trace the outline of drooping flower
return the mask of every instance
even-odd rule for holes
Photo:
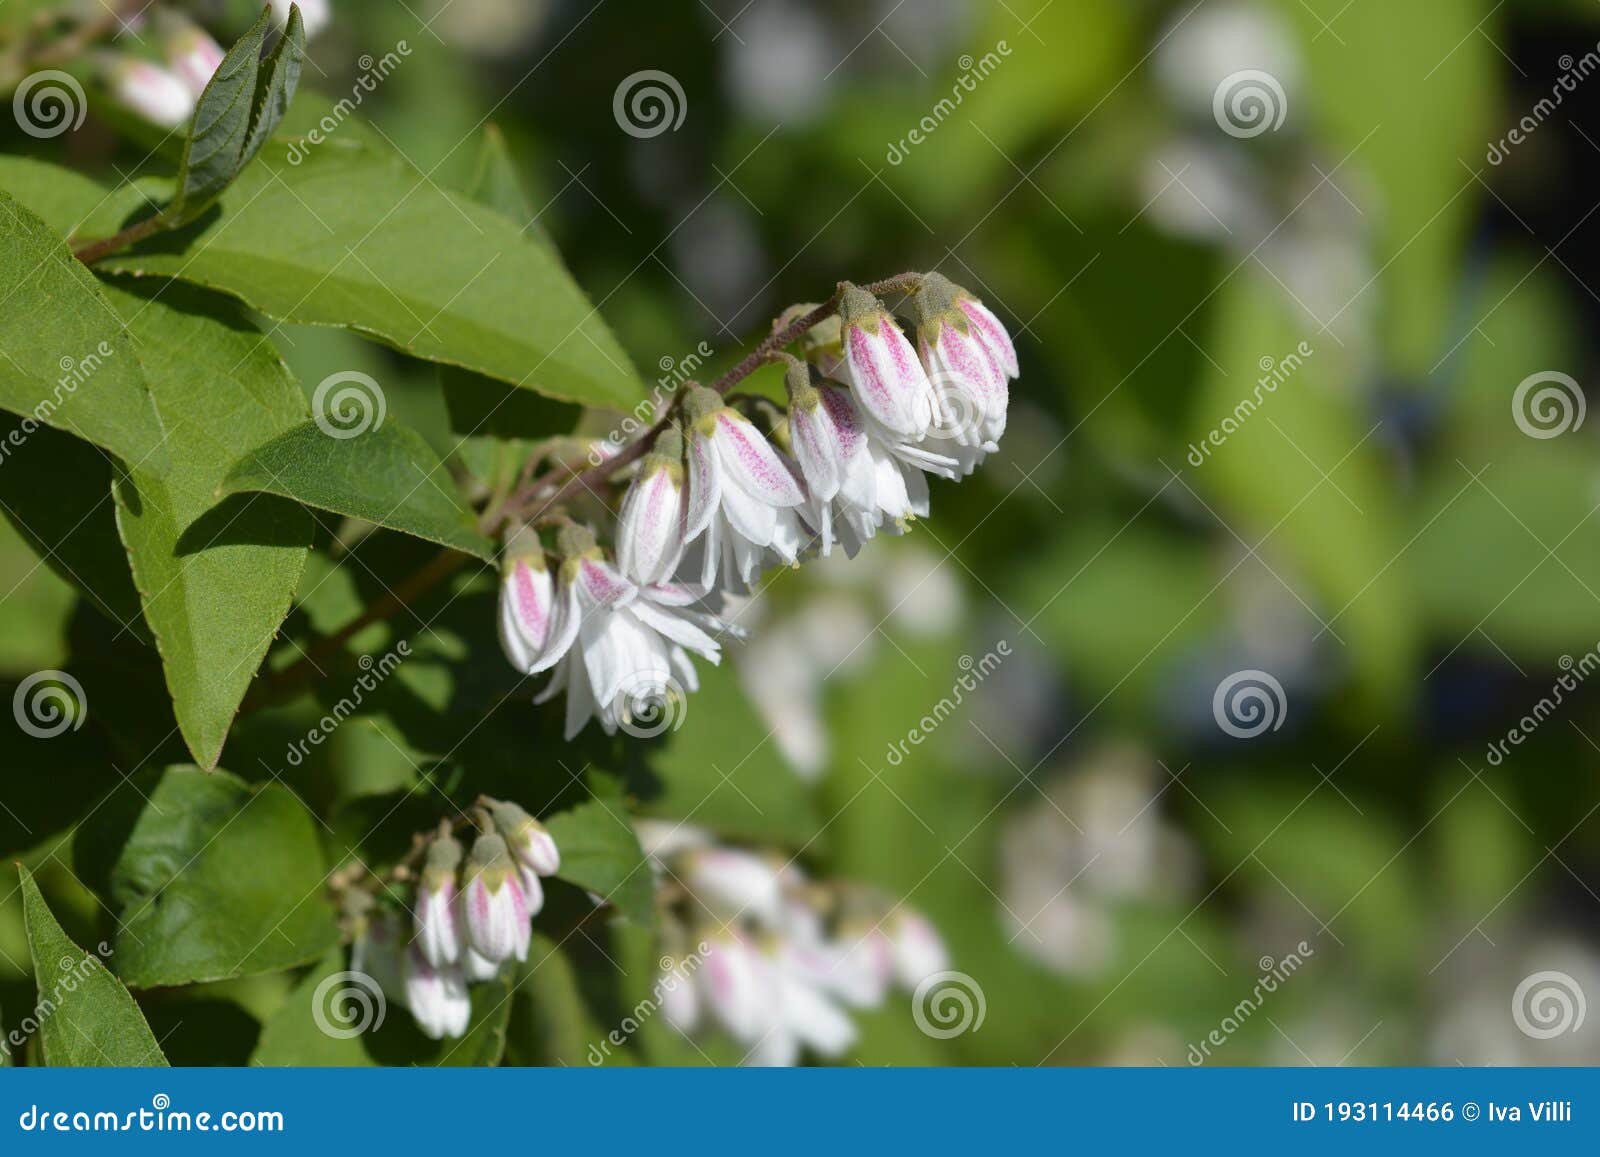
[[[224,58],[224,51],[213,38],[200,28],[185,20],[172,33],[166,42],[165,51],[169,66],[191,95],[197,101]]]
[[[819,534],[818,553],[829,556],[835,539],[840,537],[852,557],[862,543],[873,536],[883,518],[877,502],[877,470],[868,442],[866,421],[847,390],[825,383],[813,383],[805,363],[792,364],[786,377],[789,397],[788,432],[790,447],[806,484],[807,501],[802,510],[804,518]],[[844,523],[836,532],[836,518]]]
[[[454,839],[444,835],[431,843],[417,890],[414,923],[415,940],[426,960],[435,968],[458,963],[463,948],[457,903],[457,873],[462,857],[461,845]]]
[[[709,909],[729,918],[744,916],[772,923],[779,918],[782,899],[780,876],[773,866],[760,856],[735,848],[717,846],[697,850],[686,857],[685,883],[694,896]]]
[[[502,837],[494,834],[478,836],[472,848],[461,897],[469,943],[486,960],[497,963],[513,957],[520,961],[526,959],[531,936],[530,917],[523,885]]]
[[[700,996],[686,960],[663,958],[669,965],[658,979],[659,1004],[666,1019],[677,1031],[686,1035],[695,1031],[701,1020],[701,1007]]]
[[[501,643],[508,660],[518,670],[528,675],[539,669],[538,663],[551,639],[555,612],[554,583],[536,533],[531,528],[522,527],[507,540],[502,568],[499,610],[499,631]]]
[[[1008,403],[1008,367],[1016,364],[1009,337],[990,312],[964,291],[939,274],[928,273],[910,299],[917,324],[918,350],[932,387],[934,418],[929,437],[952,444],[949,455],[958,459],[962,473],[970,473],[986,453],[993,452],[1005,428]]]
[[[460,967],[463,975],[468,983],[478,983],[493,979],[498,976],[502,964],[487,959],[467,944],[463,949]]]
[[[933,419],[932,390],[924,368],[912,346],[882,302],[873,295],[848,282],[842,285],[840,311],[845,366],[858,403],[879,426],[901,439],[917,442],[926,434]]]
[[[405,988],[406,1002],[421,1031],[434,1040],[464,1035],[471,1017],[471,1004],[466,982],[459,967],[452,965],[436,968],[423,956],[419,945],[414,944],[407,954]]]
[[[685,478],[682,435],[675,427],[662,430],[622,502],[617,531],[617,558],[620,571],[633,582],[650,585],[669,581],[681,561],[685,544]]]
[[[903,987],[913,991],[925,978],[949,969],[949,953],[942,938],[932,924],[919,913],[902,907],[889,918],[886,928],[896,981]]]
[[[673,710],[674,697],[699,686],[688,651],[715,663],[720,661],[720,644],[708,631],[728,631],[730,626],[708,613],[695,610],[696,592],[665,584],[639,588],[609,564],[589,529],[572,524],[561,531],[561,565],[552,638],[533,667],[536,671],[555,664],[553,680],[535,701],[544,702],[563,691],[567,693],[566,738],[574,737],[591,718],[598,718],[608,735],[640,716]],[[655,733],[647,727],[634,733]]]
[[[804,957],[805,949],[781,937],[771,944],[768,951],[768,973],[772,996],[772,1014],[765,1031],[745,1059],[746,1064],[768,1066],[791,1066],[797,1064],[805,1046],[827,1059],[836,1058],[853,1046],[859,1034],[849,1016],[830,998],[816,974],[814,965]]]
[[[759,1041],[771,1023],[772,1013],[770,966],[763,954],[739,931],[730,927],[711,936],[698,977],[706,1007],[716,1021],[734,1038],[749,1045]]]
[[[793,563],[804,537],[797,513],[806,496],[785,462],[753,423],[726,405],[714,390],[696,386],[685,395],[683,406],[687,422],[689,481],[685,541],[698,544],[699,582],[703,590],[712,589],[720,571],[727,589],[746,588],[758,572],[768,549],[776,551],[784,562]]]
[[[539,876],[554,876],[560,869],[560,853],[554,840],[545,826],[515,803],[500,800],[492,809],[493,818],[513,857]]]
[[[176,128],[186,122],[193,113],[196,98],[189,88],[176,74],[161,66],[142,59],[121,56],[109,59],[105,67],[106,83],[116,101],[141,117],[163,128]]]

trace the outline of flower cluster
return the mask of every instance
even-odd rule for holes
[[[157,7],[148,18],[156,30],[163,61],[117,52],[105,52],[96,60],[104,83],[117,103],[142,118],[162,128],[175,129],[190,120],[198,100],[224,58],[224,50],[207,32],[173,8]],[[329,0],[293,0],[299,7],[307,36],[315,36],[327,23],[330,16]],[[275,21],[280,27],[288,21],[292,0],[270,0]]]
[[[847,1010],[878,1007],[896,984],[911,992],[925,979],[948,968],[948,954],[940,935],[924,917],[856,883],[811,881],[793,862],[716,843],[705,832],[680,824],[641,820],[636,826],[656,876],[666,952],[659,986],[664,1017],[680,1032],[691,1035],[710,1025],[721,1029],[745,1049],[745,1065],[796,1065],[807,1048],[823,1059],[837,1057],[853,1045],[857,1032]],[[699,959],[690,961],[683,948],[698,944]]]
[[[506,961],[527,959],[531,935],[530,921],[544,906],[542,879],[558,872],[561,855],[546,828],[514,803],[486,800],[476,817],[481,830],[463,864],[463,846],[445,830],[428,843],[415,897],[411,938],[407,944],[381,921],[361,946],[359,970],[370,971],[386,989],[400,993],[421,1030],[432,1039],[464,1035],[471,1013],[469,984],[495,978]]]
[[[538,701],[567,692],[566,737],[597,717],[608,734],[656,711],[698,685],[690,654],[718,663],[722,633],[738,634],[721,615],[725,598],[746,593],[766,568],[831,554],[836,544],[850,557],[881,530],[896,535],[928,511],[928,474],[958,481],[996,449],[1006,423],[1010,381],[1019,374],[1015,349],[1003,325],[978,299],[937,273],[906,277],[904,311],[914,327],[914,343],[879,297],[847,281],[827,307],[797,306],[780,318],[761,355],[786,366],[787,407],[782,411],[761,399],[735,400],[702,385],[688,386],[662,421],[621,502],[610,552],[602,548],[591,528],[568,523],[558,536],[554,569],[533,529],[516,527],[505,549],[500,611],[502,643],[512,665],[529,676],[554,667],[554,676]],[[791,333],[805,357],[783,350],[780,340]]]

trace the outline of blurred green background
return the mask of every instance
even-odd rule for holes
[[[1600,313],[1600,84],[1596,6],[1582,0],[1139,2],[1120,0],[541,2],[530,0],[337,1],[304,83],[334,101],[354,90],[362,58],[407,42],[406,62],[361,101],[360,115],[442,187],[469,186],[483,124],[503,130],[540,222],[647,377],[707,345],[713,366],[732,364],[785,305],[824,297],[836,282],[935,267],[984,298],[1016,335],[1023,366],[1002,451],[962,486],[934,483],[932,518],[861,555],[777,575],[750,614],[758,628],[646,758],[589,736],[563,749],[553,722],[518,697],[460,738],[511,684],[493,639],[492,583],[359,640],[370,651],[427,623],[395,684],[304,767],[283,769],[282,749],[318,712],[309,702],[264,715],[234,734],[223,764],[248,780],[279,771],[344,840],[426,771],[452,794],[497,786],[534,807],[567,797],[586,766],[624,774],[642,809],[794,853],[815,873],[862,877],[931,915],[986,998],[982,1028],[944,1041],[920,1033],[903,998],[862,1019],[864,1064],[1186,1064],[1215,1029],[1205,1063],[1600,1063],[1600,1013],[1547,1038],[1520,1029],[1524,978],[1553,971],[1600,1000],[1600,694],[1582,682],[1600,644],[1600,423],[1581,420]],[[0,658],[7,687],[45,666],[81,675],[93,721],[67,745],[7,741],[5,851],[32,863],[83,941],[106,919],[73,877],[49,800],[118,790],[143,767],[181,758],[150,649],[110,628],[8,528],[0,531]],[[572,1061],[649,980],[650,946],[588,942],[519,998],[510,1058]],[[294,978],[281,973],[143,999],[173,1061],[244,1061]],[[433,371],[338,332],[285,327],[274,338],[304,384],[353,367],[380,378],[394,413],[449,453],[459,442]],[[428,550],[378,533],[290,619],[291,634],[335,627]],[[681,89],[682,124],[647,138],[624,132],[613,110],[619,87],[641,69],[668,73]],[[0,1011],[12,1019],[34,999],[11,871],[0,904]],[[1276,681],[1272,726],[1244,738],[1218,723],[1218,686],[1249,670]],[[1266,74],[1267,127],[1234,121],[1217,88],[1244,69]],[[127,157],[91,121],[70,160],[113,181]],[[623,1059],[694,1064],[697,1054],[648,1024]],[[948,719],[922,721],[1002,641],[1009,653]],[[1303,963],[1247,1016],[1237,1006],[1291,952]],[[1529,735],[1490,758],[1513,726]]]

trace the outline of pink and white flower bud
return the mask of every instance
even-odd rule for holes
[[[414,938],[423,955],[432,966],[439,967],[457,963],[461,957],[463,942],[458,909],[457,873],[462,857],[461,845],[454,839],[445,835],[431,843],[417,890],[414,920]]]
[[[523,527],[516,532],[507,543],[500,590],[499,621],[500,640],[508,661],[519,671],[529,675],[536,670],[554,636],[555,601],[554,582],[536,534],[531,528]]]
[[[933,419],[931,389],[927,375],[912,346],[880,300],[860,288],[846,282],[841,299],[840,314],[846,368],[859,405],[882,427],[896,436],[915,441],[925,436]]]
[[[554,840],[545,826],[515,803],[497,801],[491,809],[496,828],[503,837],[512,856],[539,876],[555,876],[560,868],[560,854]]]
[[[166,44],[166,54],[169,66],[197,101],[224,58],[224,50],[204,31],[192,25],[179,29]]]
[[[194,112],[196,97],[179,77],[161,66],[137,58],[118,58],[108,67],[107,84],[115,99],[134,113],[163,128],[176,128],[184,124]]]
[[[935,419],[930,435],[978,453],[957,455],[967,473],[985,453],[993,451],[1005,428],[1008,402],[1007,373],[1002,361],[1004,353],[990,345],[961,303],[973,301],[967,293],[937,273],[927,274],[911,300],[917,321],[918,348],[933,389]]]
[[[461,898],[470,945],[487,960],[498,963],[510,958],[526,960],[531,935],[530,918],[522,882],[502,836],[487,834],[476,839],[470,856]]]
[[[892,948],[886,935],[879,929],[867,924],[854,923],[842,929],[830,952],[834,959],[828,973],[829,988],[842,1000],[854,1007],[863,1008],[878,1007],[886,999],[894,971]]]
[[[1005,327],[994,314],[976,298],[962,290],[957,297],[957,306],[966,316],[969,323],[1007,378],[1016,380],[1020,375],[1020,367],[1013,341]]]
[[[720,569],[727,586],[747,585],[758,572],[768,549],[777,549],[784,562],[793,562],[799,537],[797,510],[807,498],[782,457],[750,421],[725,405],[716,391],[696,386],[683,398],[687,422],[689,482],[685,542],[699,541],[699,580],[703,590],[714,587]]]
[[[743,916],[758,919],[774,926],[780,919],[783,899],[780,878],[773,866],[760,856],[734,848],[712,847],[689,853],[686,862],[684,882],[696,899],[713,911],[730,918]]]
[[[617,556],[619,569],[628,578],[645,586],[669,581],[681,561],[686,539],[686,489],[682,435],[676,428],[669,428],[661,432],[622,502],[617,533]]]
[[[789,378],[789,439],[809,494],[803,511],[805,519],[819,534],[818,552],[823,556],[830,555],[836,536],[836,515],[844,520],[846,551],[852,555],[861,543],[872,537],[883,519],[877,503],[877,474],[870,448],[865,420],[847,390],[822,383],[812,384],[804,366],[791,367]]]
[[[435,1040],[464,1035],[471,1017],[471,1004],[466,981],[459,967],[453,965],[437,968],[430,964],[414,944],[407,956],[405,991],[407,1004],[422,1033]]]
[[[903,988],[913,991],[927,977],[950,969],[949,951],[936,928],[921,914],[902,908],[889,921],[887,925],[895,978]]]

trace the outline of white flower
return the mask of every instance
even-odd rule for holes
[[[530,869],[538,876],[554,876],[560,869],[560,854],[554,840],[545,826],[516,804],[502,801],[494,804],[492,813],[497,829],[506,841],[510,853],[522,865]]]
[[[471,1017],[471,1005],[466,982],[459,968],[453,965],[436,968],[427,961],[417,945],[413,945],[407,956],[405,986],[406,1002],[421,1031],[433,1040],[464,1035]]]
[[[415,940],[426,960],[435,967],[455,964],[460,960],[463,944],[457,909],[457,872],[462,856],[461,847],[455,839],[445,836],[434,841],[430,846],[417,891],[414,918]]]
[[[662,973],[658,982],[659,1005],[668,1023],[685,1035],[692,1033],[699,1026],[701,1015],[701,1004],[698,989],[688,970],[688,961],[678,960],[673,966]]]
[[[948,970],[950,962],[947,948],[934,926],[918,913],[903,908],[889,919],[887,926],[895,978],[902,987],[913,991],[928,976]]]
[[[501,964],[487,959],[469,945],[464,946],[460,967],[463,975],[468,983],[477,983],[494,979],[499,975]]]
[[[107,79],[110,90],[117,101],[143,118],[163,128],[175,128],[185,123],[194,111],[196,97],[179,77],[161,66],[137,58],[119,58],[110,65]]]
[[[836,536],[835,514],[843,521],[841,537],[847,553],[853,556],[861,543],[872,537],[883,518],[877,502],[877,468],[868,443],[867,422],[846,389],[824,383],[812,384],[806,365],[796,363],[790,370],[788,424],[790,446],[806,483],[807,499],[802,516],[819,533],[818,553],[829,556]]]
[[[508,541],[502,572],[499,608],[499,631],[501,643],[508,660],[519,671],[530,674],[541,668],[538,661],[551,641],[555,610],[554,583],[535,532],[525,526]]]
[[[532,669],[536,671],[559,663],[549,686],[535,699],[542,703],[563,691],[568,695],[565,736],[572,739],[591,718],[598,718],[609,735],[636,714],[662,708],[673,695],[697,689],[699,683],[688,654],[689,650],[714,663],[720,662],[720,644],[707,630],[728,631],[728,625],[691,607],[698,600],[694,591],[666,584],[638,588],[608,563],[587,529],[571,525],[563,530],[563,554],[552,637]]]
[[[734,1038],[749,1045],[759,1041],[771,1023],[772,1013],[770,968],[765,957],[739,931],[728,929],[711,937],[698,977],[706,1008],[717,1022]]]
[[[165,45],[168,64],[196,101],[201,95],[224,58],[224,50],[204,31],[192,25],[178,30]]]
[[[728,918],[746,916],[775,924],[779,918],[782,900],[782,889],[779,875],[772,865],[760,856],[737,849],[719,846],[692,851],[686,857],[684,882],[696,899],[713,911]]]
[[[617,535],[617,556],[619,569],[629,580],[649,586],[669,580],[680,563],[685,545],[685,485],[682,435],[676,428],[670,428],[661,432],[624,498],[619,515]]]
[[[956,444],[949,453],[959,460],[962,474],[970,473],[986,453],[993,452],[1005,428],[1008,404],[1008,379],[1017,376],[1017,359],[1010,337],[996,317],[975,298],[937,273],[927,274],[910,300],[917,320],[918,352],[931,381],[935,412],[930,437]]]
[[[793,563],[804,540],[797,511],[806,497],[784,460],[751,422],[724,404],[714,390],[696,386],[683,399],[688,432],[689,500],[684,541],[698,543],[699,583],[706,591],[714,587],[720,568],[725,586],[732,590],[747,586],[758,572],[768,549],[776,551],[784,562]]]
[[[845,367],[859,404],[876,423],[897,437],[917,442],[926,434],[933,419],[932,390],[926,372],[897,323],[875,296],[847,282],[843,285],[840,308]]]
[[[827,950],[831,959],[827,965],[826,979],[829,987],[840,999],[857,1008],[876,1008],[886,999],[894,971],[892,948],[886,935],[878,928],[869,924],[853,923],[840,929],[839,935]]]
[[[530,916],[522,883],[500,835],[482,835],[474,843],[461,896],[469,944],[487,960],[498,963],[514,956],[518,960],[526,960],[531,936]]]
[[[858,1033],[850,1018],[825,992],[815,973],[815,966],[805,957],[808,950],[782,938],[773,945],[768,964],[773,1006],[772,1023],[745,1060],[746,1065],[789,1066],[798,1063],[802,1047],[808,1047],[825,1058],[836,1058],[855,1044]]]

